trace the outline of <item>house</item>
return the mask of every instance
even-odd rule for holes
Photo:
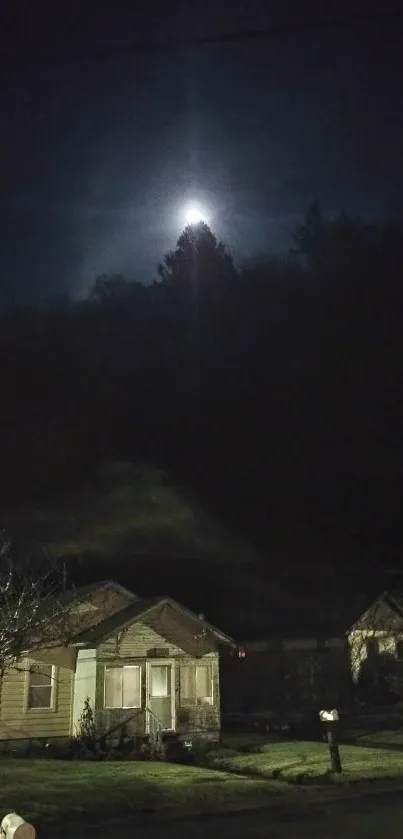
[[[399,688],[396,692],[397,683],[403,687],[403,597],[400,590],[384,591],[353,624],[348,631],[348,641],[351,672],[352,678],[362,697],[377,702],[387,702],[401,696],[402,692]]]
[[[380,583],[385,581],[383,576],[369,575],[363,580],[362,574],[324,569],[315,570],[315,576],[304,568],[286,576],[278,583],[273,580],[260,590],[260,608],[256,609],[256,598],[245,598],[243,625],[244,634],[240,644],[245,655],[241,662],[231,657],[223,658],[221,670],[222,709],[225,714],[315,711],[324,707],[347,707],[355,697],[351,651],[351,626],[358,630],[357,615],[363,614],[380,590]],[[403,619],[403,597],[401,614]]]
[[[5,743],[35,740],[54,742],[66,740],[74,735],[87,697],[93,708],[97,730],[102,735],[111,735],[124,725],[127,737],[155,736],[158,731],[173,731],[184,737],[201,736],[217,740],[220,727],[220,706],[219,651],[235,646],[231,638],[169,597],[143,600],[113,581],[109,580],[66,593],[62,599],[63,608],[69,611],[71,630],[67,643],[57,639],[45,648],[26,653],[25,659],[6,671],[2,684],[0,711],[0,741]]]

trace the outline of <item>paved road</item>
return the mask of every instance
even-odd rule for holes
[[[115,839],[184,839],[259,839],[403,839],[403,794],[394,792],[387,794],[346,801],[338,801],[313,810],[293,810],[288,813],[270,815],[269,811],[240,815],[234,815],[205,820],[154,824],[139,826],[115,827],[107,832],[98,827],[97,839],[106,839],[111,836]],[[93,839],[94,834],[84,836],[72,835],[67,839]]]

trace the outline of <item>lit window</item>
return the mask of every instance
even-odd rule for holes
[[[213,700],[212,671],[211,665],[182,665],[180,672],[181,705],[197,705],[212,704]]]
[[[28,678],[28,688],[27,709],[52,709],[53,695],[55,680],[55,669],[53,665],[35,664],[30,667]]]
[[[141,708],[141,677],[140,666],[136,665],[131,666],[113,667],[105,667],[105,700],[104,704],[105,708]]]

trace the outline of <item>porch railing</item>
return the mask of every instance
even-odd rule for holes
[[[159,739],[164,728],[162,723],[159,719],[150,708],[146,707],[146,712],[149,716],[149,730],[150,740],[155,742]]]

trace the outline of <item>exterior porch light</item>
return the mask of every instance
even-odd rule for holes
[[[35,839],[36,835],[36,828],[31,824],[26,822],[21,816],[14,812],[11,812],[4,817],[0,826],[0,835],[1,839]]]

